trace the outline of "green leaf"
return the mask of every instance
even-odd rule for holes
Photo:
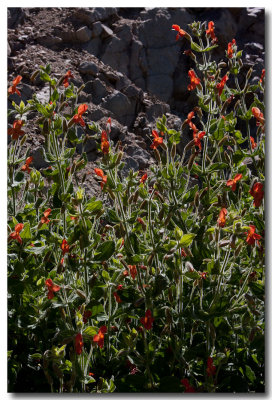
[[[205,52],[211,51],[213,49],[219,46],[216,44],[211,46],[204,48],[206,49],[201,50],[202,53]]]
[[[102,277],[107,281],[111,280],[110,279],[109,273],[105,270],[103,270],[102,273]]]
[[[30,227],[29,223],[25,224],[24,223],[24,227],[21,233],[20,234],[21,238],[24,239],[31,239],[32,235],[31,237]]]
[[[247,364],[245,367],[245,374],[250,381],[253,382],[255,381],[256,377],[254,372]]]
[[[76,148],[74,147],[72,148],[70,148],[66,149],[63,156],[65,160],[72,158],[72,157],[75,152]]]
[[[93,336],[97,334],[98,330],[96,327],[90,326],[88,327],[84,330],[84,334],[91,336]],[[102,311],[103,313],[103,310]]]
[[[86,204],[85,208],[85,212],[86,210],[93,213],[94,213],[101,210],[103,206],[103,205],[102,201],[98,200],[96,201],[92,199]]]
[[[228,168],[228,164],[224,163],[222,163],[218,162],[213,164],[208,168],[207,173],[213,172],[218,170],[222,170],[223,169]]]
[[[179,242],[179,247],[185,246],[187,247],[191,244],[193,240],[196,235],[197,234],[191,233],[183,235]]]
[[[115,250],[115,242],[113,241],[105,241],[105,242],[98,246],[98,247],[96,250],[96,254],[94,258],[95,261],[104,261],[109,259],[113,254]]]
[[[202,52],[202,51],[201,47],[197,44],[195,42],[191,41],[191,49],[197,52]]]

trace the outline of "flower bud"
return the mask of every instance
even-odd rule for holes
[[[175,142],[172,146],[171,151],[171,155],[172,159],[174,159],[176,154],[176,146]]]
[[[154,150],[154,154],[156,159],[159,163],[161,163],[161,159],[159,151],[155,148]]]
[[[234,253],[234,255],[236,258],[239,254],[244,244],[242,241],[236,249]]]
[[[62,111],[66,104],[66,101],[64,101],[60,104],[59,109],[59,111]]]
[[[46,119],[45,118],[43,125],[43,127],[42,134],[46,135],[50,133],[49,128],[49,121]]]
[[[62,122],[62,129],[63,133],[66,133],[68,130],[67,120],[64,118]]]
[[[204,101],[204,105],[208,105],[211,101],[212,100],[211,96],[207,96],[209,97]]]
[[[74,120],[75,119],[71,118],[68,124],[68,128],[71,128],[74,124]]]
[[[77,96],[85,87],[85,84],[83,84],[78,88],[77,92]]]
[[[188,273],[189,272],[194,272],[195,270],[191,262],[187,261],[185,263],[185,267]]]
[[[243,67],[243,63],[240,57],[238,61],[240,67]]]
[[[116,162],[116,166],[120,164],[121,161],[124,153],[123,152],[119,152]]]
[[[228,135],[225,135],[218,143],[218,147],[220,147],[223,143],[229,139]]]
[[[114,200],[115,200],[115,195],[111,189],[112,188],[107,187],[107,192],[108,192],[111,199]]]
[[[20,142],[20,146],[22,146],[25,142],[27,140],[28,136],[26,133],[22,138]]]
[[[194,204],[196,208],[199,206],[199,192],[196,192],[194,199]]]
[[[226,162],[230,165],[231,164],[231,160],[230,157],[226,151],[224,151],[224,155]]]
[[[194,160],[196,157],[196,153],[192,154],[191,155],[188,162],[187,167],[189,171],[192,169],[193,164]]]
[[[227,64],[224,62],[220,62],[218,65],[219,68],[223,68],[227,67]]]
[[[249,80],[251,76],[253,71],[252,66],[248,71],[246,76],[246,80]]]
[[[31,82],[34,82],[35,79],[40,72],[40,70],[35,70],[37,71],[34,71],[30,78]]]

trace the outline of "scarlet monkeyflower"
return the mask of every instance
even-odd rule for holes
[[[189,379],[183,378],[185,379],[181,379],[181,382],[184,387],[185,385],[185,393],[191,393],[196,392],[193,386],[191,386],[188,380]]]
[[[151,149],[155,149],[160,145],[163,143],[163,138],[159,136],[158,132],[156,130],[152,130],[152,136],[154,137],[152,145],[151,146],[150,145]]]
[[[45,210],[43,214],[44,214],[44,217],[41,218],[41,223],[44,224],[44,223],[47,224],[51,221],[48,219],[48,217],[51,213],[52,210],[49,208],[46,210]]]
[[[182,247],[181,252],[181,256],[186,257],[187,255],[184,249]]]
[[[207,374],[209,377],[215,375],[216,371],[216,367],[213,365],[213,361],[212,357],[208,357],[207,362],[207,366],[206,370]]]
[[[218,90],[219,96],[221,96],[223,90],[227,80],[229,79],[228,76],[229,75],[226,75],[221,79],[220,84],[219,82],[216,86]]]
[[[198,133],[194,132],[193,134],[194,138],[194,145],[198,147],[200,151],[202,147],[201,144],[201,140],[205,135],[206,133],[203,131]]]
[[[250,229],[248,230],[246,242],[250,245],[254,246],[255,244],[256,239],[258,244],[260,243],[258,241],[262,238],[261,235],[255,233],[256,227],[253,225],[249,225],[250,227]]]
[[[24,121],[20,120],[17,120],[13,122],[13,127],[8,129],[8,135],[11,135],[13,140],[17,140],[19,137],[20,136],[24,135],[25,132],[21,129],[24,124]]]
[[[100,348],[103,348],[104,344],[104,335],[107,331],[107,327],[105,326],[101,326],[98,332],[98,334],[94,335],[93,340],[93,342],[97,343]]]
[[[74,77],[71,72],[72,71],[68,70],[65,75],[64,77],[63,84],[66,89],[69,85],[69,80],[70,78],[74,78]]]
[[[82,334],[80,333],[78,333],[75,338],[75,349],[77,354],[80,355],[82,353],[82,349],[84,345],[83,340]]]
[[[143,325],[146,330],[148,330],[152,329],[152,326],[154,319],[152,316],[151,310],[149,308],[145,313],[145,317],[141,317],[140,320],[141,324]]]
[[[31,156],[27,158],[25,164],[22,166],[21,170],[24,171],[28,171],[26,172],[30,173],[31,169],[29,166],[32,162],[33,161],[33,157]]]
[[[263,126],[265,122],[264,116],[263,114],[258,107],[252,107],[251,111],[252,111],[253,116],[256,118],[257,122],[256,121],[256,126],[262,125]]]
[[[91,372],[89,372],[89,376],[94,376],[95,374]]]
[[[8,93],[11,94],[17,93],[20,97],[21,95],[21,94],[19,90],[18,90],[16,86],[19,84],[22,79],[22,76],[18,75],[14,80],[13,79],[12,86],[8,88]]]
[[[172,29],[178,32],[176,36],[176,40],[180,39],[179,38],[179,37],[181,38],[187,35],[188,35],[186,31],[182,30],[179,25],[173,24],[172,27]]]
[[[144,183],[147,179],[147,173],[146,173],[141,177],[140,182],[140,183]]]
[[[45,285],[47,286],[48,290],[48,296],[47,294],[48,299],[50,299],[54,298],[55,294],[55,292],[57,292],[61,289],[60,286],[53,283],[52,278],[51,280],[50,278],[45,281]]]
[[[20,233],[24,226],[24,224],[20,223],[15,226],[15,231],[10,234],[9,236],[9,240],[17,240],[21,245],[22,243],[22,238],[21,238],[19,233]]]
[[[227,212],[226,208],[222,208],[220,211],[218,220],[217,221],[217,222],[219,226],[220,227],[224,227],[226,222],[226,218]]]
[[[197,77],[193,69],[192,69],[188,71],[188,75],[191,81],[187,88],[189,91],[193,90],[197,87],[200,88],[200,78]]]
[[[118,291],[122,290],[123,289],[123,285],[120,284],[118,285],[116,290],[113,294],[117,302],[117,303],[121,303],[122,301],[119,295],[118,296]]]
[[[242,174],[236,174],[234,178],[235,179],[229,179],[226,184],[227,186],[231,186],[231,190],[234,192],[236,190],[237,182],[242,178]]]
[[[131,276],[134,280],[137,274],[137,270],[136,265],[128,265],[128,267],[130,271]]]
[[[92,313],[90,310],[85,310],[83,314],[83,320],[84,324],[88,322],[88,319],[91,317]]]
[[[199,272],[201,280],[202,279],[206,279],[207,277],[208,272]]]
[[[257,146],[257,144],[252,136],[250,136],[251,147],[253,151]]]
[[[216,42],[217,41],[217,37],[215,36],[214,27],[214,22],[212,21],[211,20],[208,24],[208,29],[206,31],[206,35],[212,37],[210,38]]]
[[[231,59],[233,56],[234,46],[236,45],[236,41],[234,38],[231,43],[230,41],[228,44],[227,55],[227,57]]]
[[[107,154],[109,153],[110,143],[109,143],[106,131],[102,131],[101,138],[101,152],[102,150],[103,154]]]
[[[259,82],[262,83],[265,76],[265,69],[262,69],[261,77],[260,78]]]
[[[253,203],[254,207],[259,207],[261,204],[263,197],[264,197],[263,184],[259,182],[256,182],[250,190],[249,193],[254,197],[254,201]]]
[[[104,186],[104,183],[105,185],[107,181],[107,177],[101,169],[97,168],[94,169],[95,174],[102,178],[101,187],[102,190]]]
[[[61,248],[63,256],[67,253],[69,253],[69,245],[67,241],[65,240],[67,239],[63,239],[61,246]]]
[[[76,124],[80,123],[79,124],[84,127],[86,125],[82,117],[83,114],[87,111],[88,107],[86,104],[81,104],[80,106],[79,104],[77,115],[76,113],[73,117],[73,122]]]

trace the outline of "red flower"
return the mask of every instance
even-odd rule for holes
[[[75,349],[77,354],[80,355],[82,353],[82,349],[84,345],[83,340],[82,334],[80,333],[78,333],[75,338]]]
[[[63,84],[66,89],[69,85],[69,80],[70,78],[74,78],[74,76],[72,74],[70,70],[68,70],[64,77]]]
[[[94,376],[95,374],[91,372],[89,372],[89,376]]]
[[[144,183],[147,179],[147,173],[146,173],[141,177],[140,182],[140,183]]]
[[[257,122],[256,121],[256,126],[262,125],[263,126],[265,122],[264,116],[263,113],[261,113],[260,109],[256,107],[252,107],[251,111],[252,111],[253,116],[256,118]]]
[[[176,40],[180,39],[179,38],[179,37],[181,38],[187,35],[188,35],[186,31],[182,30],[179,25],[173,24],[172,27],[172,29],[177,31],[178,32],[176,36]]]
[[[207,277],[208,272],[201,272],[203,273],[199,272],[200,274],[201,279],[206,279]]]
[[[128,267],[130,271],[131,276],[134,280],[137,274],[137,270],[136,265],[128,265]]]
[[[140,321],[146,330],[150,330],[152,327],[152,326],[154,319],[152,316],[151,310],[148,309],[145,314],[145,317],[140,318]]]
[[[44,224],[44,223],[47,224],[51,221],[48,219],[48,217],[50,214],[52,210],[49,208],[46,210],[45,210],[43,214],[44,214],[44,217],[41,218],[41,223]]]
[[[227,186],[231,186],[231,190],[234,191],[236,190],[236,185],[238,181],[242,178],[242,174],[236,174],[234,178],[235,179],[229,179],[226,184]]]
[[[253,151],[257,146],[257,144],[252,136],[250,136],[251,147]]]
[[[259,182],[258,182],[253,185],[254,186],[250,189],[249,193],[254,197],[254,201],[253,204],[255,207],[259,207],[261,204],[263,197],[264,197],[263,184]]]
[[[24,226],[24,224],[20,223],[15,226],[15,231],[10,234],[9,237],[10,240],[17,240],[21,245],[22,243],[22,239],[19,234],[23,228]]]
[[[69,246],[67,241],[65,240],[67,239],[63,239],[61,246],[61,248],[63,256],[67,253],[69,253]]]
[[[93,313],[89,310],[85,310],[83,314],[83,320],[84,324],[88,322],[88,318],[90,318],[92,314]]]
[[[214,29],[214,23],[215,22],[211,21],[208,24],[208,29],[206,31],[206,35],[211,37],[212,40],[217,41],[217,37],[215,36]]]
[[[189,379],[183,378],[185,379],[181,379],[181,382],[184,387],[185,385],[185,393],[191,393],[196,392],[193,386],[191,386],[188,380]]]
[[[99,330],[98,334],[94,335],[93,340],[93,342],[97,342],[99,347],[102,348],[103,348],[104,344],[104,335],[107,331],[107,327],[105,326],[101,326]]]
[[[217,222],[219,226],[220,227],[224,227],[226,222],[226,218],[227,212],[226,208],[222,208],[219,214],[219,218],[218,218]]]
[[[46,287],[47,285],[48,291],[48,296],[47,294],[48,299],[52,299],[55,295],[54,293],[59,291],[61,289],[60,286],[53,283],[52,279],[47,279],[45,282]]]
[[[120,297],[117,292],[123,289],[123,285],[120,284],[118,285],[116,290],[113,294],[117,302],[117,303],[121,303],[122,301]]]
[[[151,146],[150,145],[151,149],[155,149],[160,145],[163,143],[163,138],[159,136],[160,135],[156,132],[158,131],[152,130],[152,136],[154,137],[152,145]]]
[[[221,96],[222,92],[227,80],[229,79],[228,76],[229,75],[226,75],[221,79],[220,84],[219,82],[216,86],[218,90],[219,96]]]
[[[207,360],[207,368],[206,370],[207,374],[209,377],[215,375],[216,371],[216,367],[213,365],[213,361],[212,357],[209,357]]]
[[[102,150],[103,154],[107,154],[109,153],[110,143],[109,143],[106,131],[102,131],[101,138],[101,152]]]
[[[196,75],[194,71],[194,69],[193,71],[192,69],[188,71],[188,75],[191,81],[187,88],[188,88],[189,91],[193,90],[197,87],[200,88],[201,84],[200,85],[200,80]]]
[[[104,183],[105,185],[107,181],[107,177],[101,169],[97,168],[94,169],[95,174],[102,178],[101,187],[102,190],[104,186]]]
[[[206,133],[204,131],[197,133],[194,131],[193,135],[194,137],[194,145],[198,147],[199,149],[200,151],[202,147],[201,144],[201,139],[204,137]]]
[[[186,257],[187,255],[184,249],[182,247],[181,252],[181,256]]]
[[[88,107],[86,104],[83,104],[78,107],[78,113],[73,116],[73,122],[77,124],[79,123],[80,125],[84,127],[86,125],[83,119],[82,120],[82,115],[87,111]]]
[[[17,140],[19,137],[20,136],[24,135],[25,132],[22,130],[21,129],[24,123],[25,122],[21,120],[17,120],[13,122],[13,127],[8,129],[8,135],[11,135],[13,140]]]
[[[21,170],[24,171],[28,171],[26,172],[30,173],[31,169],[29,166],[32,162],[33,161],[33,157],[31,156],[27,158],[25,164],[22,166]]]
[[[261,77],[260,78],[259,82],[262,83],[265,76],[265,69],[262,69]]]
[[[262,237],[260,235],[255,233],[256,227],[253,225],[249,225],[250,227],[249,232],[248,230],[246,242],[250,245],[254,246],[255,244],[256,239],[258,244],[260,242],[258,242]]]
[[[228,43],[227,56],[228,58],[232,58],[233,56],[234,46],[236,46],[236,42],[234,38],[232,41],[233,42]]]
[[[22,76],[18,75],[14,80],[13,79],[12,86],[8,88],[8,93],[10,94],[14,94],[16,92],[20,97],[21,95],[20,91],[15,87],[20,83],[21,79],[22,81]]]

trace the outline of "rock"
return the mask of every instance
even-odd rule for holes
[[[100,38],[97,37],[92,39],[86,43],[82,44],[82,49],[87,51],[88,53],[92,54],[97,57],[99,54],[101,46],[101,42]]]
[[[155,75],[151,75],[147,77],[147,91],[151,93],[156,95],[157,97],[163,101],[167,102],[170,98],[172,94],[173,90],[173,80],[169,75],[165,74],[157,74]]]
[[[104,39],[108,37],[113,35],[113,33],[112,29],[111,29],[107,26],[103,24],[101,24],[102,30],[101,37]]]
[[[9,43],[7,43],[7,50],[8,58],[11,54],[11,49]]]
[[[24,9],[23,8],[15,7],[11,7],[9,8],[8,9],[8,28],[10,29],[14,28],[19,24],[21,24],[24,20],[26,16],[26,13]]]
[[[44,160],[43,152],[43,148],[42,147],[38,147],[38,148],[32,150],[31,153],[31,154],[33,157],[32,165],[37,169],[46,168],[49,166],[49,163]]]
[[[123,93],[116,91],[114,91],[114,92],[105,98],[102,102],[102,106],[113,113],[115,117],[118,121],[126,121],[127,119],[126,117],[134,113],[131,107],[131,103],[128,98],[128,97],[123,94]]]
[[[77,9],[74,15],[75,19],[84,22],[86,25],[91,27],[94,22],[99,21],[103,21],[117,14],[117,9],[115,8],[107,7],[103,8],[98,7],[94,8],[81,8]]]
[[[98,75],[99,69],[95,63],[91,61],[85,61],[81,63],[78,68],[79,72],[83,74],[88,74],[94,76]]]
[[[151,103],[146,109],[146,114],[149,121],[153,121],[157,118],[168,112],[170,112],[170,107],[168,104],[164,103],[157,103],[153,104]]]
[[[90,30],[87,26],[84,26],[76,31],[76,37],[79,42],[84,43],[85,43],[91,40],[92,36],[92,32]]]
[[[103,31],[102,24],[100,21],[96,21],[98,22],[93,23],[92,28],[93,36],[95,37],[99,36],[102,32]]]
[[[49,36],[44,35],[36,38],[37,42],[43,46],[47,46],[49,47],[58,45],[62,44],[63,41],[62,38],[59,37]]]
[[[102,81],[97,78],[93,81],[92,90],[93,88],[93,94],[95,102],[96,103],[100,103],[102,99],[108,95],[108,91],[106,87],[103,83]]]
[[[75,31],[61,31],[57,34],[62,38],[63,42],[70,43],[75,43],[77,42],[77,38],[76,33]]]

